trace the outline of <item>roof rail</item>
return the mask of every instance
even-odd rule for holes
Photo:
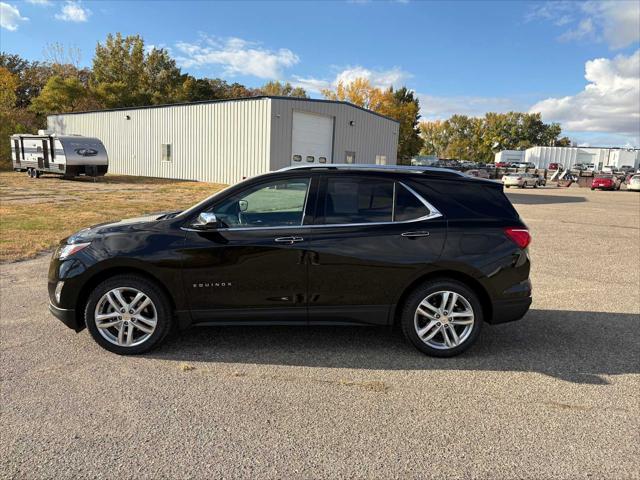
[[[446,176],[455,177],[466,177],[462,173],[451,169],[435,167],[421,166],[388,165],[366,164],[325,164],[321,165],[316,164],[312,165],[300,165],[285,167],[278,171],[301,170],[349,170],[360,171],[364,170],[375,171],[391,171],[411,173],[429,173]]]

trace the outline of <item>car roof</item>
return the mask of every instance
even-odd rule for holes
[[[415,174],[423,174],[429,176],[443,178],[459,179],[468,178],[468,176],[455,170],[440,167],[420,166],[386,165],[366,164],[327,164],[323,165],[299,165],[282,168],[277,172],[298,171],[331,171],[364,172],[396,173]]]

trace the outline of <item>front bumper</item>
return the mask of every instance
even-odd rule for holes
[[[57,318],[63,322],[66,326],[78,332],[84,328],[79,326],[75,309],[64,309],[56,306],[50,302],[49,307],[50,312]]]

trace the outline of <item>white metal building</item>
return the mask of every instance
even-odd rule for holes
[[[536,146],[519,152],[522,156],[524,162],[531,162],[538,168],[547,168],[550,163],[557,163],[562,164],[564,168],[569,168],[576,164],[594,164],[598,171],[604,166],[611,165],[619,167],[624,165],[628,165],[638,169],[640,162],[640,149],[582,147],[552,147]],[[496,153],[496,161],[505,152],[515,152],[513,151],[504,151]]]
[[[284,97],[252,97],[252,98],[52,115],[48,117],[48,129],[58,134],[76,134],[100,138],[109,153],[109,173],[229,183],[235,183],[243,178],[297,164],[360,163],[396,164],[399,125],[396,121],[346,102]]]
[[[498,152],[495,156],[495,163],[501,162],[505,162],[509,163],[516,162],[524,162],[524,156],[525,152],[517,150],[503,150],[505,151]]]

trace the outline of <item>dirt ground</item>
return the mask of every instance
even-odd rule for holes
[[[0,172],[0,262],[12,261],[34,257],[40,252],[51,248],[63,238],[83,227],[103,222],[155,212],[182,209],[194,204],[221,189],[224,185],[150,178],[110,175],[96,178],[80,177],[74,180],[63,180],[59,176],[49,175],[36,179],[31,179],[24,173]]]

